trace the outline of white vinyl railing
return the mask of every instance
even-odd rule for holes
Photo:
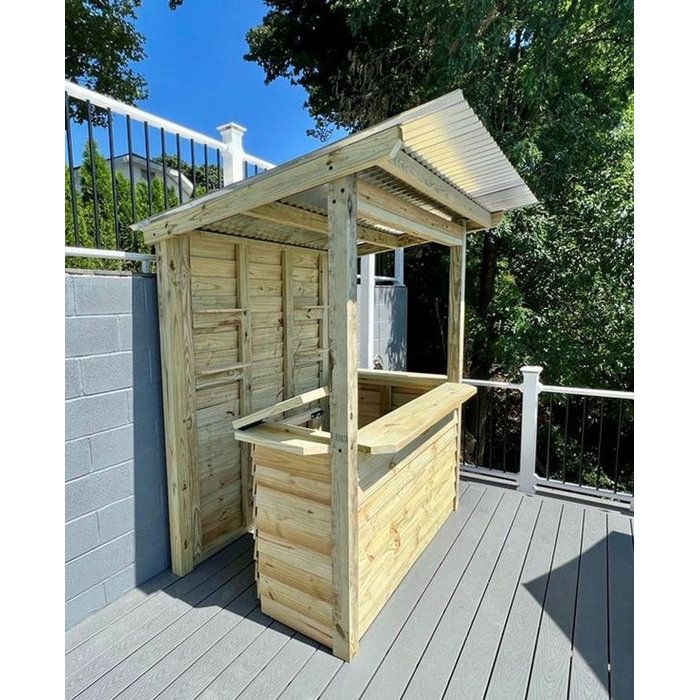
[[[555,490],[612,500],[628,504],[633,509],[633,494],[617,488],[617,482],[614,489],[572,482],[565,479],[555,479],[537,474],[538,456],[538,440],[540,401],[540,394],[557,394],[572,397],[596,398],[602,400],[611,399],[623,402],[634,400],[634,392],[546,385],[539,382],[542,368],[538,366],[525,366],[521,368],[522,382],[518,383],[471,379],[463,379],[464,383],[485,389],[519,391],[521,396],[520,445],[519,461],[516,471],[510,472],[476,464],[461,464],[464,472],[514,481],[521,492],[532,493]],[[618,424],[616,460],[619,457],[620,424]],[[581,430],[585,432],[585,403]],[[600,428],[602,441],[602,414]],[[582,446],[584,437],[582,432],[581,439]],[[600,450],[597,459],[600,461]]]
[[[97,92],[69,81],[64,80],[64,90],[69,97],[82,102],[88,102],[94,107],[110,110],[114,114],[119,114],[132,120],[146,124],[155,129],[162,129],[167,133],[191,140],[198,144],[217,150],[221,153],[224,185],[245,178],[245,162],[255,166],[261,171],[273,168],[274,164],[245,152],[242,142],[246,129],[234,123],[223,125],[217,128],[222,135],[222,139],[217,139],[164,118]]]

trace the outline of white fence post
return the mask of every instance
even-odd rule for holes
[[[523,379],[521,387],[522,397],[521,444],[520,467],[518,477],[518,490],[530,494],[535,493],[536,477],[536,453],[538,410],[538,396],[540,389],[539,378],[543,368],[539,366],[525,366],[520,368]]]
[[[231,122],[217,127],[223,141],[226,145],[227,149],[222,151],[223,180],[224,186],[245,179],[245,153],[243,147],[243,137],[247,128]]]
[[[404,248],[396,248],[394,251],[394,277],[397,285],[404,285]]]
[[[374,321],[375,271],[375,254],[361,256],[360,263],[360,285],[359,334],[360,338],[359,359],[359,366],[365,368],[372,369],[374,353]]]

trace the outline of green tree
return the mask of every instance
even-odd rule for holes
[[[357,130],[459,87],[542,204],[507,215],[496,230],[471,236],[468,247],[468,367],[473,377],[513,376],[522,363],[534,360],[545,365],[547,381],[620,388],[632,385],[632,228],[633,13],[631,1],[555,0],[381,0],[265,0],[270,8],[261,25],[248,31],[249,59],[262,65],[268,82],[282,76],[305,88],[317,135],[327,135],[333,125]],[[409,309],[409,366],[415,370],[443,370],[447,256],[442,248],[427,246],[407,250],[406,278],[412,294]]]
[[[135,29],[136,12],[141,0],[65,0],[65,75],[67,79],[86,85],[94,90],[131,104],[148,96],[144,78],[131,68],[131,64],[145,58],[144,44],[145,38]]]
[[[147,97],[148,93],[145,79],[133,69],[133,64],[145,59],[145,38],[136,28],[137,11],[141,4],[141,0],[65,0],[65,78],[130,104]],[[182,0],[169,0],[169,7],[173,10],[182,4]],[[84,118],[85,114],[79,112],[78,117]]]

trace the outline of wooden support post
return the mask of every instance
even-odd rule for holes
[[[251,364],[252,358],[252,340],[251,317],[248,278],[249,273],[248,260],[248,248],[246,244],[241,243],[236,246],[236,276],[238,288],[238,304],[243,310],[243,321],[239,328],[239,361],[244,365],[242,377],[239,383],[239,415],[246,415],[252,411]],[[253,527],[253,493],[252,460],[250,445],[240,442],[241,495],[241,500],[243,524],[247,528]]]
[[[357,195],[357,177],[352,175],[340,178],[330,183],[328,193],[329,245],[329,276],[331,395],[330,402],[332,581],[333,603],[333,635],[332,646],[334,655],[347,661],[351,660],[358,651],[358,561],[357,540],[358,534],[357,511],[358,487],[357,465],[358,397],[357,370],[357,294],[356,261],[357,230],[356,217]]]
[[[199,508],[199,485],[196,456],[196,413],[189,254],[189,239],[183,236],[166,240],[156,245],[162,379],[171,553],[171,565],[174,573],[183,576],[192,571],[201,543]]]
[[[463,377],[464,359],[464,341],[465,307],[464,295],[465,279],[465,241],[459,246],[450,247],[449,300],[447,340],[447,379],[451,382],[461,382]],[[461,456],[461,408],[456,411],[458,422],[457,449],[456,460],[454,510],[457,510],[459,495],[459,479]]]
[[[319,349],[324,350],[329,350],[329,320],[328,299],[328,253],[324,251],[319,253],[318,272],[318,295],[319,305],[323,306],[319,320]],[[319,386],[328,386],[330,382],[329,354],[324,352],[320,365]],[[329,399],[325,398],[320,403],[323,413],[321,424],[323,430],[330,431],[329,415],[330,411]]]
[[[293,271],[293,250],[282,250],[282,299],[283,321],[283,386],[285,399],[295,396],[294,368],[295,364],[294,302]]]

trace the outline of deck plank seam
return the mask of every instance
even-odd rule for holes
[[[517,507],[500,548],[497,556],[488,578],[483,589],[478,603],[470,621],[469,625],[453,667],[442,695],[444,699],[447,693],[456,669],[464,649],[464,647],[481,608],[481,606],[488,590],[496,569],[510,537],[512,530],[525,498],[523,495],[519,501]]]
[[[609,518],[606,514],[605,522],[606,528],[605,550],[606,574],[606,613],[607,651],[607,681],[608,697],[611,697],[612,693],[611,671],[612,665],[612,654],[610,628],[610,575],[609,556],[610,534]]]
[[[384,660],[413,612],[430,584],[434,578],[448,554],[454,545],[462,531],[471,517],[476,507],[487,491],[484,487],[472,510],[437,566],[435,567],[435,571],[430,577],[421,591],[409,614],[404,621],[384,655],[381,661],[377,666],[369,679],[366,683],[359,697],[363,696],[372,680],[381,667]],[[345,665],[341,665],[332,676],[317,697],[322,697],[342,670]],[[464,496],[469,488],[475,485],[465,480],[464,487],[460,492],[460,500]]]
[[[513,607],[516,596],[519,589],[534,537],[534,534],[538,524],[543,507],[544,501],[540,501],[538,511],[523,559],[520,570],[511,598],[508,610],[503,625],[496,650],[493,658],[488,680],[484,692],[484,698],[486,697],[493,675],[508,623]]]
[[[418,660],[401,694],[402,699],[405,695],[406,691],[410,685],[416,672],[422,661],[428,648],[431,643],[435,633],[439,626],[467,570],[471,562],[479,548],[488,529],[504,498],[502,493],[482,532],[472,553],[469,557],[459,578],[451,594],[437,620],[434,629],[426,643]]]
[[[586,518],[586,509],[582,510],[582,522],[580,544],[577,565],[577,577],[576,588],[574,598],[574,608],[571,635],[571,639],[569,665],[567,688],[567,698],[570,698],[571,684],[573,665],[574,644],[579,598],[579,591],[581,564]]]

